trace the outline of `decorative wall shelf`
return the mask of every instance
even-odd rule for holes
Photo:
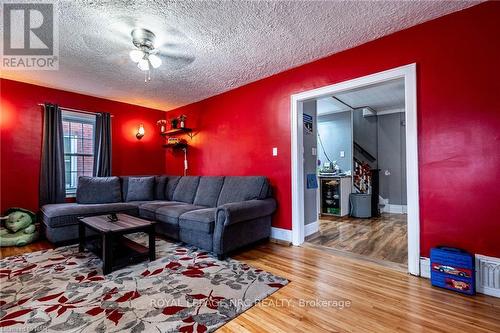
[[[174,129],[171,129],[165,132],[161,133],[162,136],[171,136],[179,134],[187,134],[191,136],[191,134],[193,130],[190,128],[178,128]]]
[[[179,142],[181,143],[169,144],[163,144],[164,149],[165,148],[180,149],[186,149],[188,146],[188,144],[184,142]]]
[[[173,137],[177,135],[187,134],[192,140],[193,134],[193,129],[189,128],[174,128],[176,129],[171,129],[160,134],[164,137]],[[186,150],[188,146],[187,142],[184,140],[179,140],[182,142],[174,143],[167,143],[163,144],[164,149],[165,148],[180,149]]]

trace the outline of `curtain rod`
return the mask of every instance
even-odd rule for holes
[[[75,112],[87,114],[94,115],[98,116],[102,114],[100,113],[87,111],[76,109],[59,106],[62,109]],[[42,103],[38,103],[39,106],[43,106],[46,104]],[[115,116],[111,114],[111,117],[113,117]]]

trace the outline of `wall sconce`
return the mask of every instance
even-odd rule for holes
[[[145,130],[143,125],[142,122],[139,126],[139,127],[136,134],[136,138],[139,140],[143,139],[142,138],[145,134]]]

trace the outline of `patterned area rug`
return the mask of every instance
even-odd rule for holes
[[[158,260],[127,267],[103,277],[100,259],[90,252],[78,253],[78,246],[70,246],[6,258],[0,261],[0,331],[7,332],[156,332],[211,332],[288,283],[287,280],[232,259],[221,261],[206,253],[191,247],[158,239],[155,246]],[[147,236],[135,233],[133,239],[147,245]]]

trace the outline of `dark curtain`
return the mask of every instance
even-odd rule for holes
[[[103,177],[111,176],[111,115],[108,113],[102,113],[96,116],[96,119],[94,149],[94,176]]]
[[[61,203],[65,201],[65,177],[64,148],[62,118],[61,109],[56,105],[46,104],[44,105],[42,149],[39,197],[40,205],[52,203]]]

